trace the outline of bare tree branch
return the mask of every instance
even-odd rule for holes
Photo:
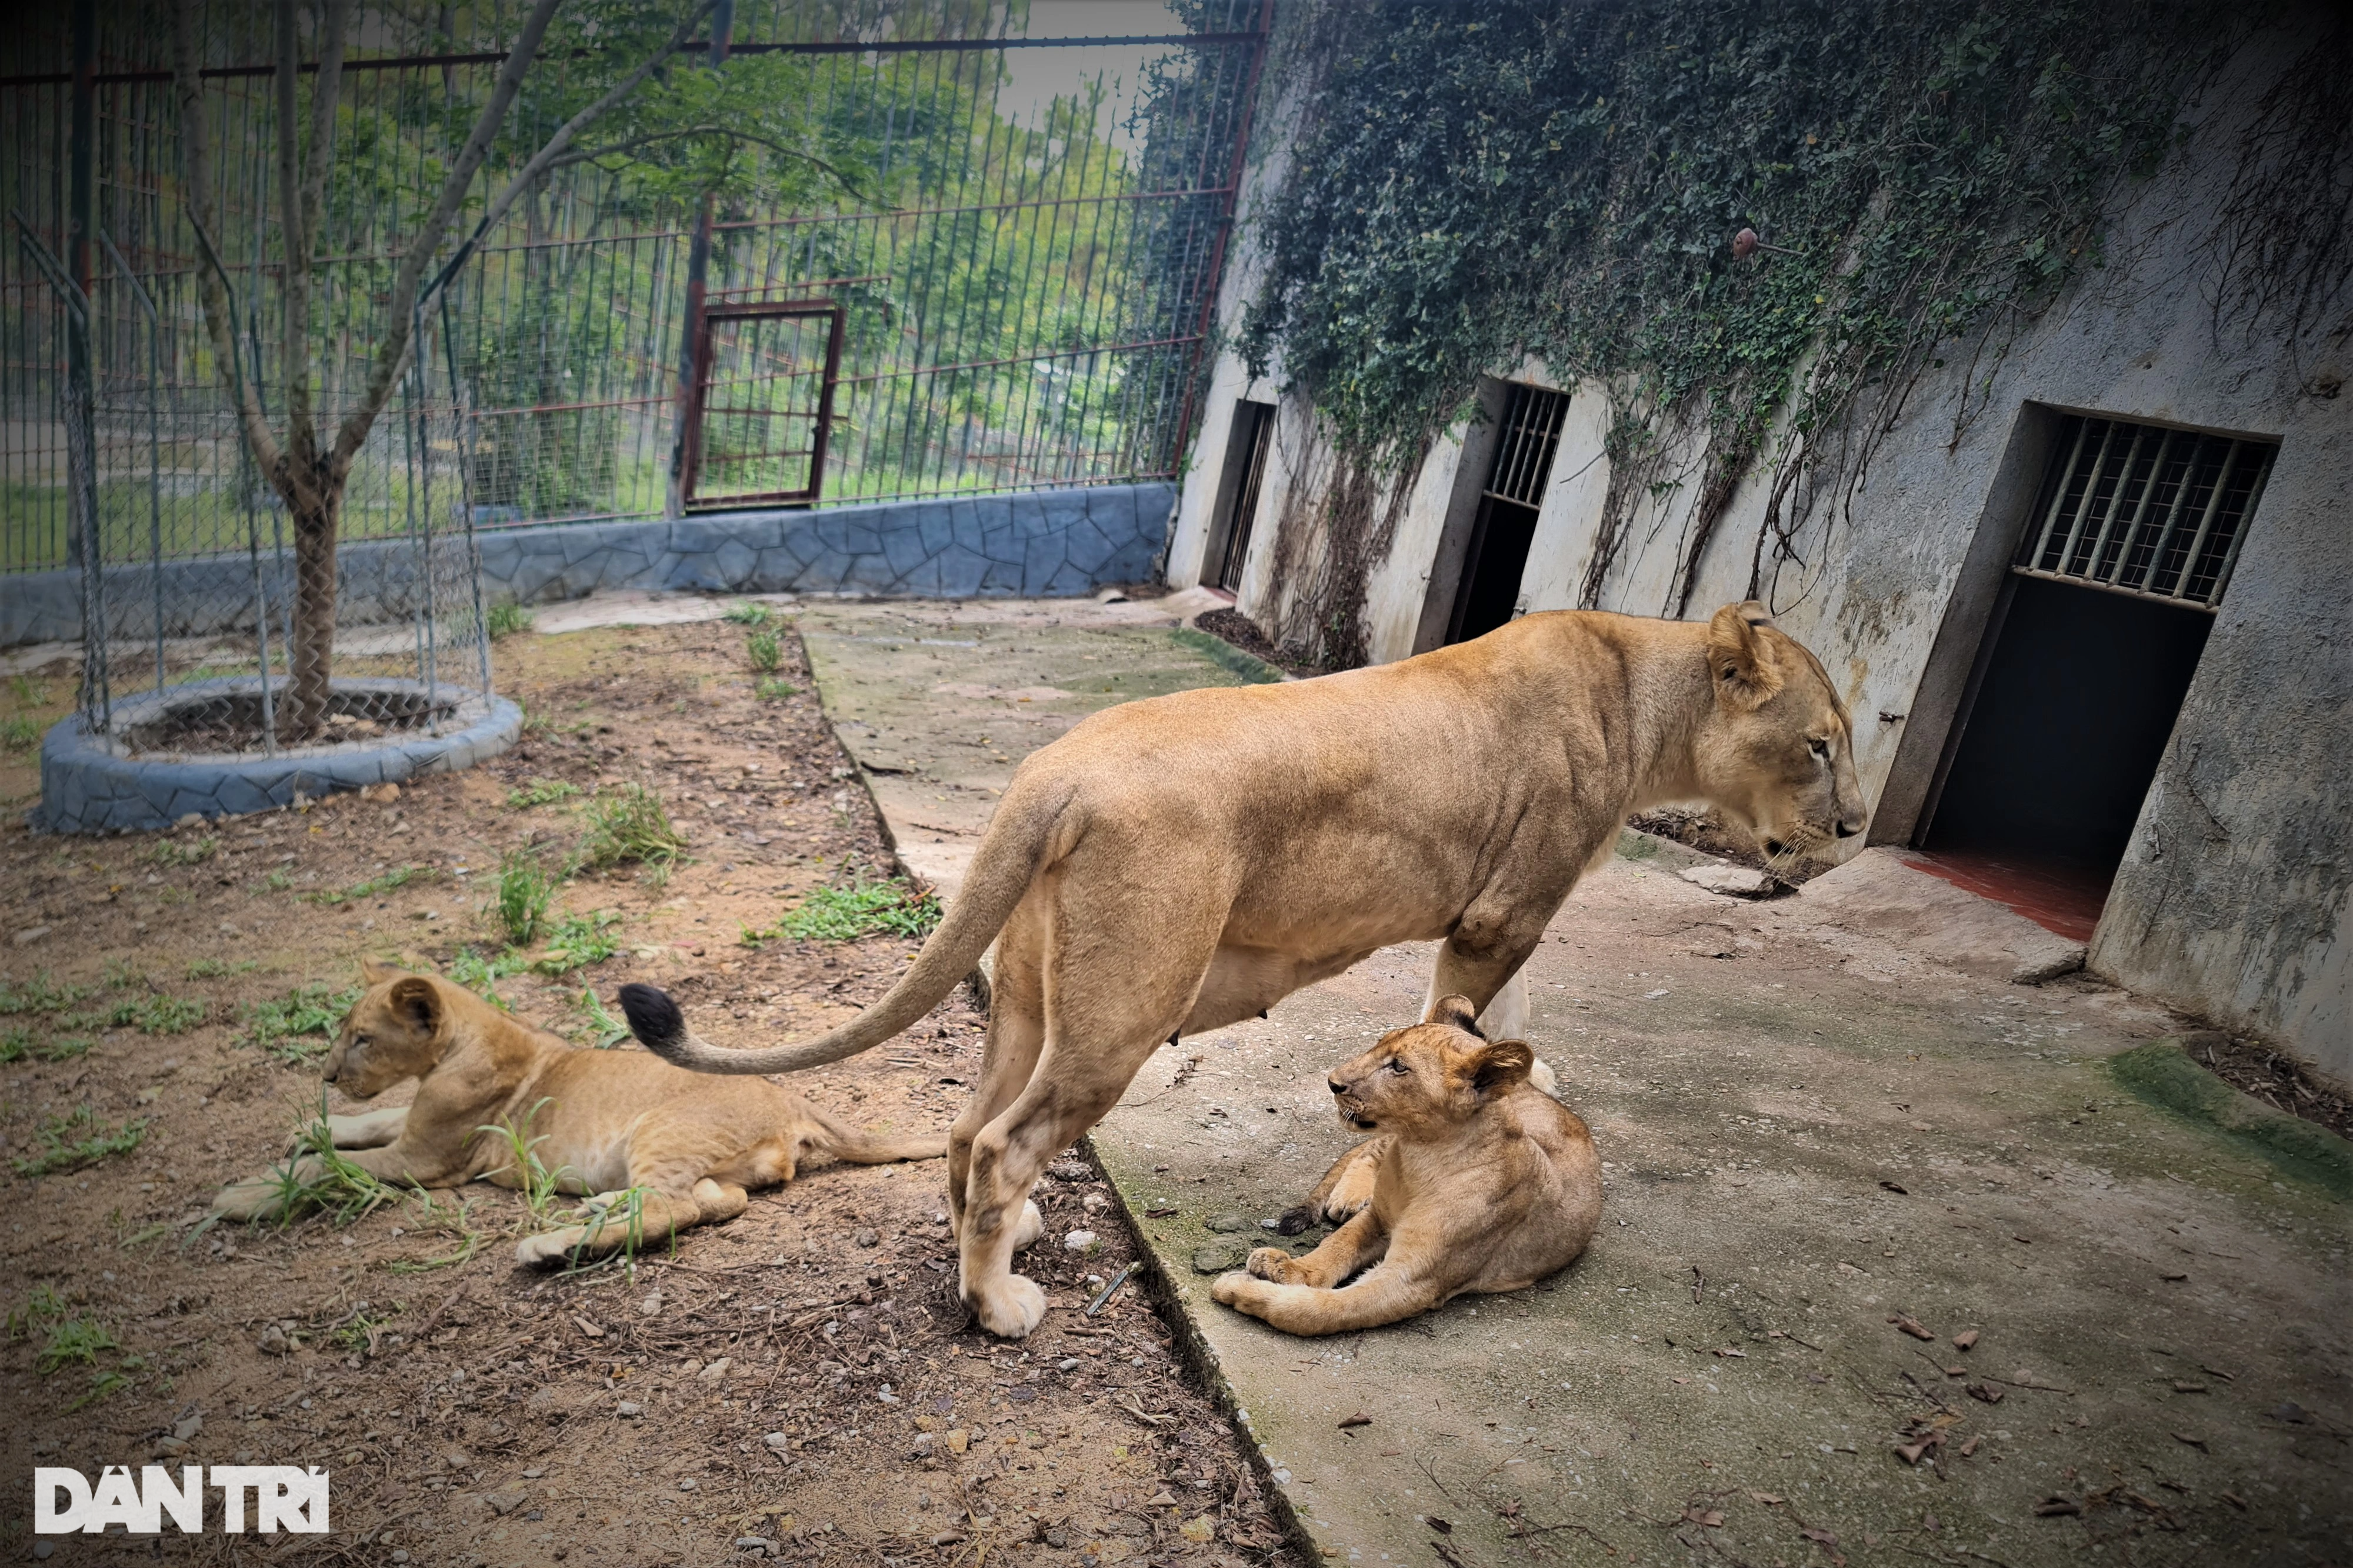
[[[313,87],[309,153],[301,194],[302,232],[314,251],[321,239],[321,210],[332,166],[335,120],[340,100],[341,75],[353,0],[326,0],[317,75]]]
[[[389,401],[411,347],[412,312],[423,278],[509,111],[562,0],[536,0],[506,58],[491,95],[443,183],[441,190],[403,254],[391,295],[385,334],[361,400],[340,426],[331,461],[332,479],[343,479],[379,413]]]
[[[195,269],[204,322],[215,357],[216,370],[230,397],[248,446],[263,473],[275,487],[285,466],[284,452],[262,415],[256,390],[238,374],[234,304],[227,279],[206,244],[207,256],[216,265]],[[185,198],[192,218],[200,233],[208,235],[214,226],[212,174],[195,20],[195,0],[178,0],[174,9],[174,78],[180,108]]]
[[[656,142],[699,135],[717,135],[763,147],[781,155],[805,162],[828,174],[849,194],[862,200],[870,197],[842,171],[823,158],[734,127],[713,123],[653,132],[598,148],[574,152],[555,160],[550,168],[560,168],[633,151]]]

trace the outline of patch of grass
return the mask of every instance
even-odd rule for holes
[[[421,879],[430,879],[439,874],[432,868],[406,864],[340,890],[327,890],[303,895],[304,900],[332,907],[387,893]]]
[[[513,1118],[477,1127],[477,1131],[495,1138],[505,1143],[521,1192],[535,1228],[545,1228],[551,1205],[571,1169],[568,1165],[550,1170],[536,1153],[536,1144],[550,1135],[529,1136],[527,1129],[552,1100],[543,1096],[526,1111],[519,1125]]]
[[[754,627],[765,627],[775,618],[771,608],[766,605],[752,601],[739,600],[729,607],[723,618],[731,623]]]
[[[631,1032],[624,1021],[616,1017],[604,1006],[592,986],[584,988],[575,1005],[585,1019],[595,1048],[607,1049],[629,1037]]]
[[[0,977],[0,1016],[54,1013],[60,1012],[91,994],[93,988],[54,984],[46,971],[21,984]]]
[[[80,1058],[91,1048],[93,1041],[89,1036],[67,1035],[55,1037],[34,1049],[33,1054],[40,1060],[52,1064]]]
[[[531,968],[530,960],[512,948],[488,958],[468,946],[450,961],[448,972],[450,979],[503,1011],[511,1011],[508,1002],[494,990],[497,981]]]
[[[29,675],[19,673],[9,678],[10,690],[20,707],[45,707],[50,700],[50,690],[46,685],[37,684]]]
[[[529,944],[541,930],[559,882],[528,849],[508,850],[501,861],[494,908],[509,941],[517,946]]]
[[[663,879],[681,858],[687,844],[675,829],[659,797],[641,785],[626,784],[610,795],[600,795],[585,808],[587,826],[580,846],[580,860],[585,865],[601,868],[628,864],[641,864]]]
[[[74,1365],[98,1365],[100,1355],[121,1348],[109,1331],[93,1319],[78,1317],[52,1323],[36,1359],[37,1369],[44,1377]]]
[[[201,958],[190,962],[185,968],[186,977],[193,980],[250,973],[258,967],[257,960],[233,963],[224,960],[210,958]]]
[[[135,1027],[149,1036],[180,1034],[202,1023],[211,1011],[209,1001],[160,993],[142,997],[122,999],[99,1010],[65,1016],[58,1021],[69,1028],[103,1028]]]
[[[47,1115],[36,1133],[37,1148],[32,1154],[12,1158],[11,1164],[20,1176],[38,1176],[78,1169],[117,1154],[130,1152],[140,1146],[150,1121],[146,1119],[128,1121],[111,1129],[100,1122],[94,1109],[85,1104],[69,1113]]]
[[[797,940],[848,942],[880,933],[921,939],[938,924],[942,910],[936,896],[892,880],[814,889],[770,931],[744,933],[747,946],[775,935]]]
[[[530,966],[542,973],[558,977],[609,958],[617,951],[618,944],[607,933],[621,921],[616,911],[600,910],[583,916],[567,916],[557,924],[549,938],[545,953]]]
[[[576,1247],[571,1257],[565,1272],[581,1274],[609,1266],[634,1271],[634,1262],[644,1248],[645,1234],[643,1209],[651,1189],[635,1185],[617,1194],[596,1195],[576,1208],[555,1216],[564,1222],[600,1229],[608,1225],[619,1225],[624,1235],[620,1247],[592,1262],[584,1263]],[[669,1239],[674,1254],[678,1239],[674,1234]]]
[[[185,841],[165,839],[157,843],[149,853],[151,862],[162,868],[184,868],[201,864],[212,858],[219,848],[220,841],[216,835],[206,835],[201,837]]]
[[[38,745],[42,735],[42,727],[37,721],[29,715],[19,713],[0,721],[0,744],[13,752],[27,752]]]
[[[781,640],[773,630],[755,630],[748,637],[746,646],[747,658],[753,668],[762,675],[774,675],[781,667],[783,651]]]
[[[298,987],[283,997],[248,1005],[246,1010],[248,1043],[260,1047],[286,1065],[300,1065],[319,1057],[327,1049],[332,1036],[362,994],[363,988],[355,985],[338,992],[322,984]]]
[[[35,1048],[35,1040],[30,1028],[18,1024],[0,1033],[0,1066],[22,1060],[31,1055]]]
[[[266,889],[271,891],[282,891],[292,886],[292,877],[282,869],[274,869],[263,879],[263,885]]]
[[[522,786],[511,791],[506,799],[507,805],[513,809],[528,809],[557,803],[581,795],[584,792],[580,786],[566,781],[533,777]]]
[[[1179,646],[1203,656],[1219,668],[1249,683],[1280,683],[1283,679],[1283,671],[1208,633],[1189,627],[1176,627],[1170,632],[1171,639]]]
[[[755,696],[766,700],[780,700],[798,694],[800,689],[781,678],[763,677],[754,682]]]
[[[33,1290],[25,1301],[11,1309],[5,1320],[5,1337],[10,1343],[22,1342],[44,1323],[66,1317],[69,1307],[52,1285],[43,1284]]]
[[[513,600],[504,600],[491,605],[487,612],[486,624],[489,635],[494,641],[516,633],[530,630],[535,623],[535,616]]]

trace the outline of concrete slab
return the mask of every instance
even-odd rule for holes
[[[1323,1071],[1417,1009],[1430,952],[1397,947],[1250,1023],[1162,1050],[1093,1138],[1196,1354],[1240,1410],[1302,1532],[1327,1562],[1849,1563],[2075,1563],[2088,1548],[2141,1563],[2337,1563],[2353,1529],[2353,1351],[2344,1336],[2351,1209],[2233,1137],[2123,1089],[2105,1060],[2172,1027],[2164,1013],[2077,976],[2033,991],[2008,984],[2016,960],[1957,968],[1899,861],[1872,896],[1733,900],[1682,879],[1693,852],[1633,833],[1556,921],[1532,965],[1532,1039],[1596,1131],[1609,1183],[1602,1235],[1579,1264],[1525,1293],[1456,1301],[1418,1321],[1332,1342],[1292,1339],[1210,1303],[1208,1273],[1250,1246],[1351,1140],[1332,1116]],[[1170,651],[1168,605],[802,605],[797,612],[828,703],[910,864],[950,885],[1018,758],[1100,705],[1231,676]]]
[[[2035,984],[2084,967],[2085,945],[1917,868],[1903,850],[1880,847],[1866,850],[1847,863],[1805,884],[1799,893],[1808,920],[1904,943],[1951,967],[1987,978]]]

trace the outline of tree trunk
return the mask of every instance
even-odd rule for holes
[[[325,724],[329,710],[338,584],[337,535],[343,494],[341,485],[322,486],[322,498],[314,508],[289,507],[294,534],[296,572],[293,621],[289,658],[290,679],[288,701],[280,721],[290,740],[312,738]]]

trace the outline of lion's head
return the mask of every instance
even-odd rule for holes
[[[1813,856],[1862,833],[1869,818],[1853,767],[1850,716],[1823,667],[1811,652],[1772,625],[1768,611],[1754,601],[1725,606],[1711,618],[1704,643],[1715,699],[1694,737],[1695,780],[1704,796],[1753,834],[1765,854],[1776,862]]]
[[[438,981],[368,960],[363,962],[363,978],[367,987],[346,1017],[324,1065],[324,1081],[355,1099],[365,1100],[410,1078],[424,1076],[438,1065],[448,1046],[447,1011]]]
[[[1356,1130],[1395,1132],[1410,1139],[1467,1120],[1496,1097],[1527,1079],[1535,1059],[1527,1044],[1517,1040],[1489,1042],[1475,1029],[1476,1009],[1467,998],[1456,994],[1436,1002],[1425,1022],[1385,1034],[1374,1047],[1332,1071],[1328,1079],[1343,1123]]]

